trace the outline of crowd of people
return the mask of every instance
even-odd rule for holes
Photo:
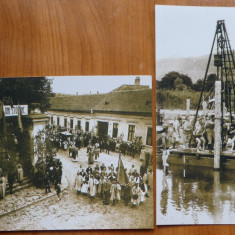
[[[81,164],[74,181],[74,186],[78,194],[87,195],[92,200],[96,197],[103,201],[104,205],[112,204],[113,205],[117,204],[122,199],[125,205],[129,205],[131,203],[132,206],[136,206],[145,201],[148,196],[148,192],[153,186],[153,176],[152,169],[148,170],[143,163],[138,171],[133,164],[132,167],[128,172],[126,168],[125,171],[126,176],[125,183],[119,184],[118,168],[114,168],[113,164],[106,166],[103,162],[101,165],[97,164],[93,167],[90,165],[85,169]]]
[[[9,188],[9,193],[12,194],[13,192],[13,187],[15,182],[21,183],[23,180],[23,169],[21,165],[22,164],[18,164],[17,166],[17,170],[10,170],[7,175],[4,175],[1,168],[0,169],[0,199],[4,199],[6,195],[7,187]]]
[[[52,189],[53,185],[56,191],[60,191],[61,190],[62,170],[62,162],[58,159],[51,156],[47,156],[46,161],[47,162],[41,161],[39,161],[36,163],[37,171],[35,174],[34,180],[35,186],[40,188],[44,187],[45,189],[45,193],[50,193],[51,191],[51,187]]]
[[[85,138],[80,136],[66,139],[69,151],[68,152],[73,161],[78,161],[78,151],[82,148],[86,148],[87,160],[88,167],[86,168],[80,165],[75,180],[74,187],[78,194],[89,196],[91,200],[98,198],[106,205],[110,204],[114,205],[123,200],[125,205],[129,205],[136,206],[144,202],[147,197],[149,197],[148,192],[151,188],[153,184],[153,174],[151,168],[149,171],[148,167],[150,163],[150,159],[146,158],[138,171],[133,164],[131,170],[123,169],[125,172],[125,183],[119,183],[119,170],[112,165],[106,166],[104,163],[100,164],[95,164],[98,160],[100,153],[104,152],[108,154],[111,151],[117,152],[117,146],[115,140],[108,138],[105,142],[103,138],[89,136],[85,133],[86,144],[78,144],[78,141]],[[118,145],[119,154],[123,156],[123,152]],[[107,146],[114,146],[111,148]],[[104,143],[110,143],[108,144],[102,144]]]
[[[151,161],[147,156],[139,170],[133,164],[130,170],[125,169],[125,183],[119,181],[118,168],[114,168],[113,163],[109,166],[105,166],[105,164],[94,164],[97,160],[102,152],[109,154],[111,151],[118,152],[122,155],[127,154],[134,157],[135,152],[140,152],[142,145],[141,138],[136,138],[134,142],[130,143],[125,142],[120,139],[113,139],[108,136],[107,138],[91,135],[93,134],[79,131],[75,133],[66,132],[66,136],[59,135],[60,132],[49,126],[45,133],[50,137],[50,141],[53,145],[55,150],[55,155],[50,156],[46,156],[46,159],[39,159],[35,165],[37,170],[34,175],[34,183],[36,187],[44,188],[46,193],[50,193],[52,190],[52,186],[57,191],[58,200],[60,200],[62,169],[62,164],[60,160],[55,157],[59,148],[63,148],[64,150],[68,150],[69,155],[74,161],[78,161],[78,153],[81,148],[86,148],[88,163],[88,167],[86,168],[81,165],[77,173],[75,180],[75,188],[78,194],[89,195],[90,199],[99,198],[106,205],[110,204],[114,205],[123,200],[126,206],[131,203],[132,206],[136,206],[145,201],[148,196],[148,191],[152,188],[153,182],[153,173],[148,167]],[[9,188],[8,192],[13,193],[13,186],[16,181],[22,182],[23,176],[23,169],[19,164],[17,172],[10,171],[7,175],[3,176],[0,168],[0,198],[5,198],[7,186]]]
[[[60,129],[63,127],[57,127],[52,125],[46,128],[50,128],[51,141],[52,141],[57,149],[62,148],[66,150],[71,147],[76,147],[78,150],[82,148],[86,148],[90,145],[92,146],[96,145],[100,152],[108,152],[106,153],[120,151],[124,155],[129,155],[133,157],[137,154],[140,154],[141,150],[144,146],[142,142],[142,137],[137,137],[132,141],[123,141],[123,137],[121,134],[119,138],[111,138],[110,136],[106,136],[106,137],[94,135],[92,131],[90,132],[85,132],[81,130],[72,130],[69,132],[65,129]]]
[[[157,142],[158,140],[157,146],[161,146],[165,150],[171,148],[179,148],[186,149],[190,147],[195,147],[198,152],[207,150],[211,153],[214,147],[214,136],[215,118],[214,114],[211,115],[207,115],[199,116],[196,121],[194,126],[194,117],[190,118],[189,116],[186,116],[185,119],[180,116],[175,117],[174,121],[168,122],[164,122],[162,130],[158,134]],[[223,148],[229,150],[234,150],[235,140],[235,126],[231,125],[230,120],[224,119],[222,129],[222,140]]]

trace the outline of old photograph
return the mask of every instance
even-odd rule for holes
[[[154,229],[153,153],[152,124],[152,76],[66,76],[62,77],[38,77],[0,78],[0,231],[29,230],[67,230],[112,229]]]
[[[208,224],[234,224],[235,208],[234,200],[235,190],[235,151],[234,147],[235,139],[235,56],[234,52],[235,44],[235,8],[209,7],[165,6],[155,5],[156,41],[156,105],[157,165],[156,173],[157,197],[157,225]]]

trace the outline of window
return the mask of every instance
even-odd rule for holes
[[[53,125],[53,115],[51,118],[51,125]]]
[[[128,141],[133,141],[134,139],[135,130],[135,126],[133,125],[129,125],[128,130]]]
[[[117,138],[118,134],[118,124],[117,123],[113,123],[113,136],[111,137],[116,138]]]
[[[147,132],[146,145],[148,145],[152,146],[152,127],[148,127]]]
[[[60,124],[60,119],[61,118],[57,117],[57,126],[61,125]]]
[[[77,126],[78,130],[81,130],[81,121],[79,119],[77,122]]]
[[[89,132],[89,122],[86,122],[85,125],[85,131],[88,132]]]
[[[70,129],[73,129],[73,119],[70,119]]]
[[[67,127],[67,118],[64,118],[64,127],[68,128]]]

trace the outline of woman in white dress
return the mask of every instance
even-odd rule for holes
[[[81,193],[84,195],[87,195],[88,193],[88,188],[89,186],[87,180],[84,179],[83,182],[81,189]]]
[[[74,186],[76,191],[78,192],[76,193],[80,193],[82,188],[83,180],[82,174],[78,172],[75,178],[75,182]]]
[[[5,198],[6,188],[6,179],[3,175],[1,178],[0,176],[0,198],[3,198],[1,199]]]
[[[21,165],[18,165],[18,181],[20,184],[23,180],[23,169]]]
[[[110,192],[111,196],[110,199],[113,204],[114,206],[114,204],[119,202],[121,197],[120,196],[121,187],[119,183],[115,181],[114,181],[112,185],[111,184]]]
[[[98,183],[100,182],[96,179],[95,179],[93,175],[91,175],[89,181],[89,193],[92,200],[95,196],[96,194],[96,185],[100,184]]]

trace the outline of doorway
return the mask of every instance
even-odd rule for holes
[[[100,137],[107,138],[108,134],[108,122],[106,122],[98,121],[98,136]]]

